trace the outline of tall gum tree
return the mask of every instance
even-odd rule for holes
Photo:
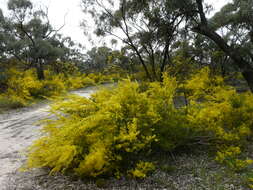
[[[179,26],[182,22],[184,18],[183,14],[175,10],[176,6],[172,3],[169,3],[165,0],[121,0],[117,1],[103,0],[82,0],[85,13],[90,12],[95,21],[96,27],[96,35],[101,36],[110,35],[120,40],[132,49],[138,58],[147,76],[151,81],[158,80],[162,80],[162,74],[167,64],[170,64],[170,56],[171,46],[177,35]]]
[[[8,9],[12,15],[9,17],[4,17],[0,15],[0,38],[4,38],[3,39],[2,43],[4,47],[4,54],[10,57],[12,56],[19,61],[25,63],[29,68],[33,67],[36,68],[37,74],[38,79],[43,80],[45,77],[44,73],[44,69],[45,65],[49,64],[59,59],[64,59],[69,52],[69,48],[65,45],[70,43],[68,38],[63,38],[58,33],[64,25],[58,29],[54,29],[51,25],[47,14],[47,10],[35,10],[32,3],[28,0],[8,0]]]
[[[206,12],[203,0],[195,0],[191,2],[193,5],[190,11],[195,14],[190,15],[190,19],[193,24],[193,31],[197,33],[201,34],[207,37],[213,41],[218,47],[228,55],[233,62],[234,66],[238,67],[247,82],[252,93],[253,91],[253,51],[252,53],[253,42],[252,38],[253,36],[253,0],[235,0],[231,3],[226,4],[213,18],[209,19],[206,18]],[[236,32],[234,29],[234,37],[239,36],[239,38],[233,43],[228,39],[223,38],[218,31],[221,28],[225,28],[228,30],[236,28]],[[185,12],[187,15],[187,11],[183,9]],[[241,33],[238,35],[239,31]]]
[[[192,31],[198,34],[203,35],[211,40],[232,60],[231,65],[239,69],[253,93],[253,54],[252,50],[253,38],[252,20],[253,14],[253,0],[235,0],[231,3],[226,4],[213,18],[207,20],[206,14],[209,10],[210,6],[206,6],[203,0],[125,0],[120,0],[116,1],[106,0],[82,0],[85,11],[90,12],[95,20],[97,34],[102,35],[108,34],[117,37],[130,46],[139,58],[140,63],[142,64],[147,76],[152,80],[157,77],[157,67],[160,67],[159,74],[163,73],[165,65],[170,63],[170,55],[171,45],[175,39],[180,29],[184,28],[191,28]],[[235,29],[228,39],[224,37],[218,31],[223,28],[228,29]],[[120,36],[115,33],[115,29],[120,29],[123,33],[124,37]],[[115,10],[115,4],[117,5]]]

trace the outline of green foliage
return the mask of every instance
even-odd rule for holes
[[[149,80],[146,75],[145,70],[144,72],[141,68],[140,71],[136,72],[131,75],[130,74],[130,78],[133,80],[142,81],[148,81]]]
[[[124,49],[129,50],[127,54],[123,54],[124,50],[120,52],[112,52],[109,60],[115,63],[125,69],[133,71],[133,64],[139,63],[138,65],[142,66],[146,76],[150,81],[160,80],[162,74],[166,65],[170,62],[169,58],[171,53],[172,45],[178,35],[179,27],[184,17],[180,12],[177,5],[178,1],[138,1],[134,0],[130,1],[124,1],[120,0],[118,4],[114,4],[111,0],[104,0],[105,4],[98,1],[82,0],[83,8],[84,12],[91,14],[94,21],[97,25],[93,32],[98,36],[110,35],[117,38],[117,30],[122,31],[123,36],[118,37],[126,46]],[[139,24],[144,25],[148,23],[145,27],[139,27]],[[97,54],[97,58],[102,57]],[[135,61],[132,64],[133,57]],[[99,64],[104,63],[101,60]],[[138,30],[133,30],[134,28]]]
[[[155,126],[155,133],[160,142],[155,145],[155,147],[163,150],[164,151],[171,151],[178,147],[186,145],[197,135],[194,131],[192,131],[186,117],[186,108],[176,109],[174,103],[174,99],[178,85],[175,78],[170,78],[166,75],[164,75],[163,81],[162,85],[158,83],[151,83],[147,91],[149,95],[150,101],[149,99],[149,104],[153,106],[154,111],[159,117],[159,118]]]
[[[9,12],[5,18],[0,9],[0,39],[1,43],[0,48],[1,61],[4,60],[16,59],[23,63],[27,63],[26,68],[33,68],[37,69],[37,77],[42,80],[45,80],[44,73],[45,68],[49,65],[58,73],[63,72],[63,73],[70,72],[74,68],[72,63],[78,63],[82,60],[81,46],[77,46],[69,37],[64,37],[58,33],[60,29],[54,29],[49,20],[47,10],[35,7],[30,0],[8,0],[7,7]],[[71,65],[67,63],[71,61]]]
[[[95,82],[93,83],[99,83],[103,81],[106,82],[107,79],[108,81],[109,83],[110,79],[108,80],[108,78],[107,78],[103,75],[100,73],[95,74],[97,73],[92,73],[88,75],[88,78],[92,80],[93,81]]]
[[[233,88],[229,86],[225,86],[225,84],[222,77],[214,75],[213,76],[208,67],[205,67],[199,71],[193,75],[192,75],[191,79],[187,81],[184,87],[188,91],[189,97],[190,100],[194,100],[194,101],[206,99],[207,100],[211,98],[221,91],[221,95],[223,93],[230,93],[235,92]]]
[[[13,109],[21,107],[25,106],[24,105],[24,101],[22,99],[15,97],[16,96],[9,98],[11,97],[7,97],[1,94],[0,95],[0,111],[7,109]]]
[[[189,119],[193,122],[195,126],[200,126],[198,127],[206,126],[204,130],[214,133],[215,137],[216,138],[222,141],[222,143],[235,143],[235,145],[240,144],[245,141],[247,141],[247,139],[251,134],[253,122],[250,118],[253,118],[253,105],[252,101],[253,95],[250,93],[239,94],[231,87],[225,85],[221,77],[213,76],[210,75],[210,71],[206,68],[204,68],[191,79],[186,85],[187,89],[191,90],[190,96],[191,104],[190,110],[188,115]]]
[[[252,172],[248,172],[248,173],[245,180],[246,185],[251,189],[253,189],[253,172],[251,171]]]

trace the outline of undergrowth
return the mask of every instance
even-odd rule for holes
[[[0,94],[0,108],[16,108],[26,106],[32,102],[36,99],[40,99],[44,98],[57,96],[69,90],[77,89],[92,85],[95,85],[104,82],[112,82],[120,77],[118,76],[107,75],[97,74],[90,74],[88,75],[77,73],[71,75],[61,74],[55,74],[48,70],[45,71],[46,79],[44,80],[39,80],[37,79],[35,70],[31,69],[23,71],[13,68],[6,70],[6,75],[9,77],[6,84],[7,88],[4,92]]]
[[[64,173],[73,172],[78,176],[87,177],[113,176],[117,177],[126,176],[143,178],[155,169],[156,162],[150,158],[153,153],[160,152],[171,152],[182,147],[205,146],[214,152],[215,160],[228,166],[235,172],[245,170],[252,165],[252,160],[244,155],[247,145],[252,141],[253,119],[253,95],[249,93],[238,94],[233,87],[226,85],[221,77],[211,75],[209,69],[204,68],[190,78],[187,82],[179,85],[175,78],[165,75],[162,83],[155,82],[144,85],[128,80],[119,83],[115,89],[103,89],[92,95],[90,99],[70,95],[67,100],[59,100],[52,107],[51,112],[57,117],[52,120],[45,120],[43,129],[45,135],[34,143],[29,150],[29,156],[25,169],[46,167],[51,169],[51,173],[60,172]],[[189,102],[186,106],[176,108],[174,101],[178,88],[183,88]]]

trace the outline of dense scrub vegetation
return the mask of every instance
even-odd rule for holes
[[[78,72],[66,75],[62,73],[56,74],[49,70],[45,70],[45,80],[39,80],[36,76],[35,70],[31,69],[25,71],[21,71],[16,68],[11,68],[6,70],[5,69],[5,74],[8,79],[4,82],[5,89],[0,95],[0,108],[4,109],[21,107],[29,105],[37,100],[56,96],[71,90],[77,89],[106,82],[113,82],[119,79],[119,75],[102,75],[101,73],[91,74],[82,74]]]
[[[155,161],[151,156],[158,152],[166,152],[189,146],[206,146],[212,152],[216,152],[215,160],[225,164],[235,171],[246,169],[253,161],[252,159],[241,156],[247,145],[252,142],[253,110],[252,93],[237,94],[234,88],[226,85],[220,76],[211,76],[209,68],[205,68],[194,74],[184,86],[184,90],[187,91],[189,103],[181,107],[175,106],[175,99],[178,95],[177,91],[180,86],[175,79],[165,74],[162,83],[157,82],[142,84],[128,80],[119,83],[117,87],[112,89],[104,89],[92,95],[90,99],[74,96],[70,96],[68,100],[56,102],[51,111],[58,119],[47,120],[43,129],[46,135],[34,143],[29,151],[28,168],[39,167],[50,167],[52,172],[74,172],[76,175],[86,177],[109,176],[113,175],[117,177],[124,175],[143,178],[151,171],[155,169]]]
[[[129,176],[136,178],[144,178],[155,169],[159,161],[158,154],[171,153],[180,150],[204,148],[216,162],[226,165],[233,172],[252,170],[253,160],[247,155],[248,147],[252,142],[253,119],[253,25],[251,19],[253,15],[253,0],[233,0],[226,4],[211,17],[208,13],[213,9],[202,0],[120,0],[116,3],[110,0],[81,0],[84,14],[91,14],[95,24],[95,34],[99,37],[112,36],[111,44],[93,48],[84,53],[83,46],[72,41],[70,37],[66,37],[59,33],[62,27],[54,28],[50,23],[47,10],[39,9],[28,0],[8,0],[8,14],[4,14],[0,8],[0,108],[15,108],[25,106],[39,99],[53,97],[55,102],[51,109],[54,119],[43,121],[43,136],[30,147],[25,169],[50,167],[51,173],[72,173],[81,177]],[[105,82],[115,82],[120,81],[115,88],[103,89],[94,94],[89,99],[71,95],[59,96],[67,91]],[[247,181],[253,189],[253,175]],[[117,40],[122,42],[118,47]]]

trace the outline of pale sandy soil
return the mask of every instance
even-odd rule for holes
[[[40,136],[40,127],[38,121],[47,117],[50,106],[49,105],[40,103],[40,104],[35,105],[28,108],[22,108],[17,110],[13,110],[9,112],[4,114],[0,114],[0,189],[4,187],[5,184],[9,184],[8,180],[13,174],[18,172],[18,170],[22,164],[25,160],[25,156],[24,154],[27,147],[35,140]],[[75,91],[73,93],[86,97],[89,97],[90,94],[95,91],[96,87],[90,87]]]

